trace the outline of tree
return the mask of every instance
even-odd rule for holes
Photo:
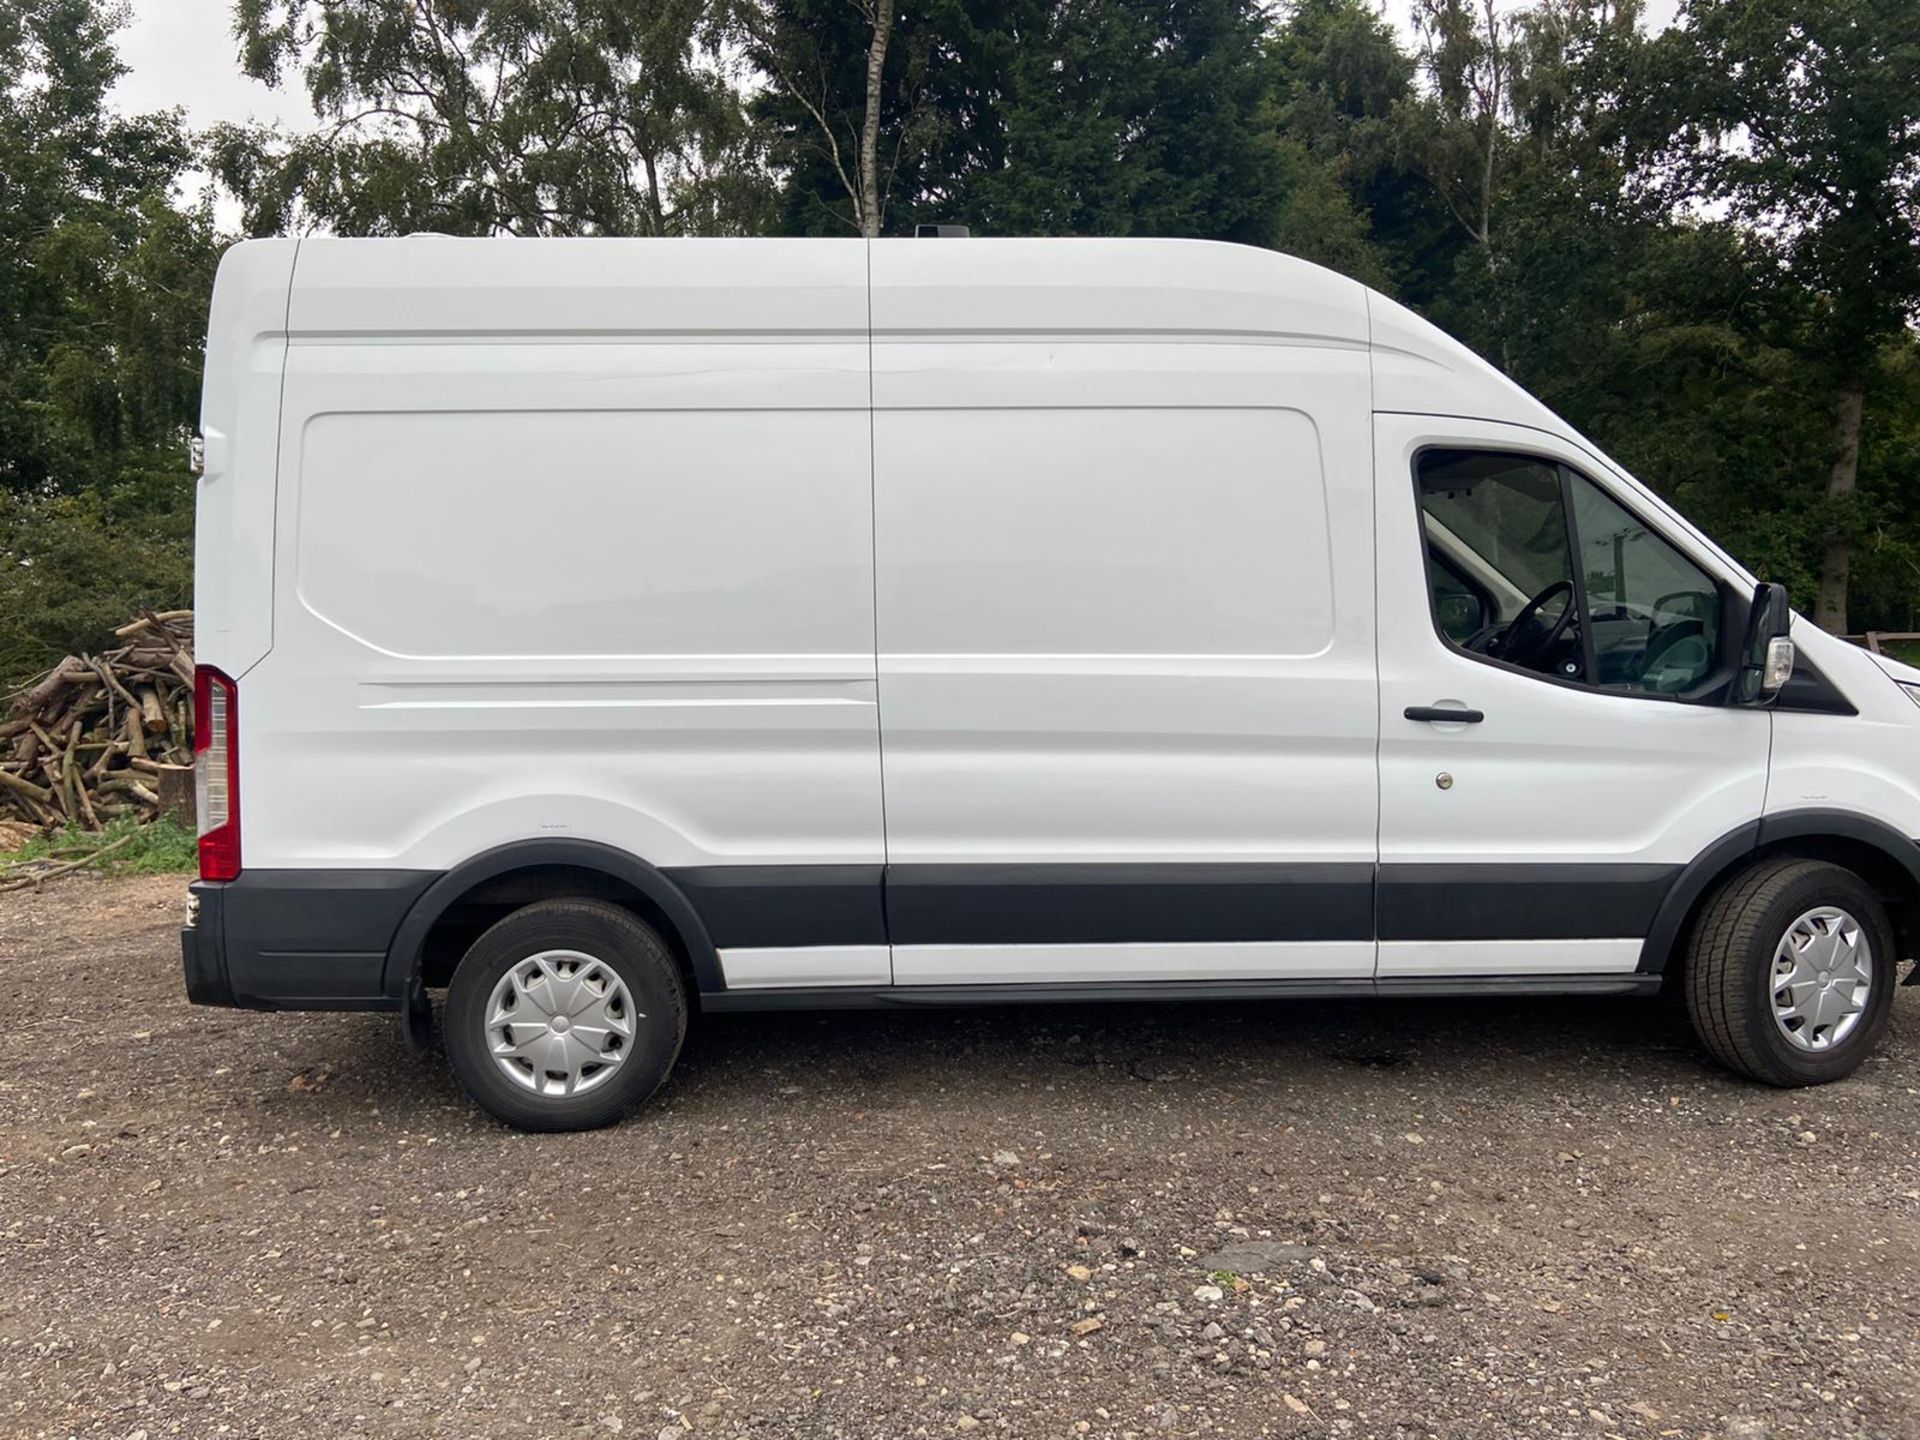
[[[871,34],[869,42],[863,105],[863,119],[858,160],[859,186],[858,228],[865,238],[879,236],[881,211],[877,171],[877,158],[881,113],[881,102],[886,54],[893,28],[893,0],[863,0],[862,13],[868,18]]]
[[[781,230],[806,234],[878,234],[927,220],[990,224],[979,185],[1005,165],[1005,95],[1014,58],[1033,37],[1034,18],[1045,0],[924,0],[883,10],[875,0],[736,0],[734,12],[744,58],[765,80],[752,99],[752,113],[763,129],[771,162],[782,176]]]
[[[1529,327],[1559,315],[1591,322],[1594,316],[1543,293],[1532,299],[1521,292],[1544,283],[1585,285],[1602,256],[1616,268],[1647,212],[1637,205],[1622,113],[1632,108],[1639,39],[1638,0],[1542,0],[1528,7],[1502,6],[1494,0],[1417,0],[1414,16],[1421,87],[1395,108],[1391,119],[1401,165],[1423,177],[1451,224],[1450,240],[1428,239],[1424,301],[1516,378],[1527,372],[1522,354]],[[1570,245],[1582,264],[1556,264]]]
[[[720,40],[724,32],[707,0],[668,0],[644,6],[624,0],[238,0],[236,21],[246,73],[271,84],[299,75],[326,129],[294,138],[229,126],[217,133],[215,151],[221,177],[245,202],[249,230],[268,234],[309,223],[358,234],[435,230],[461,234],[644,235],[745,232],[763,224],[770,185]]]
[[[106,94],[122,72],[112,44],[113,11],[99,0],[21,0],[0,13],[0,678],[36,668],[71,647],[99,644],[98,625],[121,620],[138,604],[173,604],[185,597],[191,490],[184,445],[197,405],[201,344],[216,252],[209,206],[178,207],[171,197],[194,152],[176,114],[121,116],[109,111]]]
[[[1262,15],[1251,0],[1053,0],[1013,66],[1006,110],[1007,152],[1005,170],[983,179],[980,188],[996,226],[1011,233],[1187,236],[1267,244],[1273,237],[1284,184],[1283,164],[1261,120],[1266,86]]]
[[[1804,356],[1823,375],[1829,395],[1830,433],[1823,485],[1826,513],[1815,620],[1836,633],[1848,628],[1852,551],[1864,519],[1857,498],[1868,401],[1890,352],[1910,346],[1910,327],[1920,314],[1920,34],[1920,10],[1908,0],[1689,0],[1682,26],[1663,40],[1664,79],[1680,98],[1671,199],[1676,211],[1720,204],[1778,259],[1778,279],[1816,302],[1799,343]]]
[[[212,256],[208,214],[175,211],[169,193],[193,153],[176,115],[121,117],[108,112],[105,94],[122,72],[112,47],[108,11],[95,0],[30,0],[0,16],[0,486],[22,493],[107,487],[148,461],[155,446],[175,447],[197,392],[199,343]]]
[[[1410,142],[1433,186],[1467,237],[1486,255],[1489,268],[1493,263],[1493,206],[1502,177],[1499,165],[1510,101],[1508,39],[1511,26],[1492,0],[1416,0],[1413,16],[1422,68],[1430,87],[1420,107],[1422,124],[1409,131]]]
[[[805,153],[824,163],[838,187],[837,198],[851,206],[846,220],[852,232],[871,239],[881,233],[890,179],[881,174],[880,139],[887,102],[887,59],[894,32],[894,0],[852,0],[851,15],[844,4],[836,8],[839,25],[817,25],[814,4],[746,0],[733,10],[751,62],[770,78],[769,96],[759,113],[779,127],[786,145],[784,157],[791,166]],[[850,61],[858,72],[858,84],[845,84]]]
[[[1449,268],[1457,243],[1448,231],[1452,223],[1426,181],[1399,155],[1393,117],[1414,99],[1414,66],[1391,27],[1366,0],[1297,0],[1267,41],[1267,118],[1284,170],[1284,194],[1272,242],[1278,248],[1342,271],[1385,291],[1420,302],[1432,297],[1435,271]]]

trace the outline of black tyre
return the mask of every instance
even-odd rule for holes
[[[685,984],[675,957],[657,934],[624,909],[595,901],[551,899],[517,910],[488,929],[469,949],[452,976],[443,1021],[444,1042],[453,1068],[462,1085],[482,1107],[509,1125],[533,1132],[596,1128],[619,1119],[652,1095],[668,1077],[685,1037],[688,1009]]]
[[[1692,1023],[1707,1049],[1728,1069],[1763,1083],[1790,1088],[1825,1083],[1851,1074],[1877,1046],[1890,1017],[1897,964],[1891,927],[1878,895],[1855,874],[1834,864],[1802,859],[1765,860],[1732,877],[1710,898],[1693,928],[1686,958],[1685,991]]]

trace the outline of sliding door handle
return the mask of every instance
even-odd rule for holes
[[[1477,724],[1485,719],[1484,713],[1477,709],[1430,706],[1408,706],[1403,712],[1405,718],[1412,721],[1466,724]]]

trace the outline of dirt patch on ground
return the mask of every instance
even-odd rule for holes
[[[1816,1091],[1770,1092],[1711,1069],[1678,1016],[1647,1001],[1395,1002],[720,1018],[698,1024],[675,1078],[654,1106],[614,1131],[536,1138],[504,1131],[468,1106],[443,1066],[410,1058],[389,1016],[257,1015],[187,1007],[176,952],[182,882],[72,880],[0,904],[0,1433],[23,1436],[859,1436],[1535,1436],[1888,1437],[1920,1434],[1920,991],[1902,992],[1885,1049],[1855,1080]]]

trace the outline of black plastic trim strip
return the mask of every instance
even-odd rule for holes
[[[1681,938],[1681,929],[1709,888],[1752,854],[1759,844],[1761,824],[1758,820],[1746,823],[1713,843],[1683,870],[1668,891],[1645,934],[1637,967],[1638,973],[1657,976],[1663,973]]]
[[[1851,812],[1821,809],[1806,809],[1770,813],[1760,820],[1759,843],[1762,847],[1793,839],[1828,836],[1855,840],[1878,849],[1902,868],[1916,887],[1920,889],[1920,843],[1880,821]]]
[[[1276,979],[1255,981],[1088,982],[1068,984],[1014,984],[939,986],[764,988],[702,993],[701,1008],[710,1013],[782,1011],[904,1009],[1046,1004],[1227,1002],[1263,1000],[1507,994],[1516,995],[1644,995],[1656,992],[1661,982],[1656,975],[1549,975],[1388,978],[1383,980]]]
[[[246,1008],[390,1009],[397,1003],[383,988],[383,969],[388,946],[409,910],[436,879],[434,872],[407,870],[248,869],[231,882],[194,884],[201,903],[197,939],[200,995],[216,994],[207,979],[215,970],[224,977],[227,1002]],[[189,996],[197,999],[195,977],[189,972]]]
[[[196,1005],[230,1007],[237,1005],[227,973],[224,943],[224,885],[197,881],[189,886],[192,907],[191,922],[182,928],[181,933],[185,987],[189,1002]]]
[[[1797,840],[1844,839],[1867,845],[1885,855],[1907,875],[1915,897],[1920,899],[1920,843],[1879,821],[1851,812],[1821,808],[1776,812],[1732,830],[1701,853],[1674,884],[1646,935],[1637,969],[1642,975],[1664,974],[1683,937],[1683,927],[1707,891],[1764,848]]]
[[[888,944],[886,918],[883,908],[883,866],[868,865],[711,866],[670,868],[661,873],[681,890],[702,919],[714,946],[719,949],[785,947],[880,945]]]
[[[1564,975],[1545,974],[1430,977],[1383,977],[1376,982],[1376,993],[1385,999],[1396,996],[1545,995],[1636,996],[1656,994],[1660,989],[1661,977],[1627,973],[1603,975],[1584,974]]]
[[[1859,713],[1857,708],[1814,661],[1796,648],[1795,666],[1787,681],[1770,704],[1769,709],[1854,716]]]
[[[1380,941],[1605,939],[1644,936],[1683,866],[1630,864],[1395,864],[1380,866],[1377,906]]]
[[[1372,940],[1374,864],[1332,862],[1321,864],[1200,863],[1130,864],[895,865],[887,867],[885,907],[893,945],[1193,943]]]
[[[594,871],[630,885],[657,907],[687,955],[697,986],[703,990],[724,988],[724,979],[715,949],[702,918],[679,888],[662,871],[623,850],[596,842],[553,838],[510,843],[481,853],[437,877],[413,905],[387,948],[382,990],[397,1006],[418,972],[425,939],[440,916],[483,882],[526,868],[563,867]]]
[[[1710,886],[1758,849],[1798,838],[1834,836],[1871,844],[1899,864],[1920,896],[1920,845],[1878,822],[1846,811],[1808,810],[1775,814],[1728,833],[1687,866],[1544,864],[1133,864],[706,866],[663,872],[611,847],[583,841],[544,840],[500,847],[448,872],[353,870],[251,870],[225,885],[199,885],[202,924],[182,937],[189,996],[201,1003],[302,1009],[396,1008],[417,970],[422,941],[442,914],[480,883],[530,866],[587,868],[629,882],[653,903],[688,955],[699,990],[709,995],[725,990],[716,945],[738,948],[889,944],[917,944],[973,945],[1572,939],[1644,936],[1637,978],[1657,982],[1692,910]],[[755,992],[751,1005],[844,1002],[849,991]],[[1222,995],[1221,982],[1298,994],[1302,984],[1348,994],[1351,981],[1208,982],[1204,993]],[[1382,981],[1382,993],[1430,984],[1453,994],[1467,984],[1456,976]],[[1578,988],[1600,994],[1615,977],[1589,977]],[[1524,988],[1537,977],[1495,977],[1489,983]],[[921,1002],[949,987],[906,987]],[[1150,982],[1142,997],[1172,993]],[[1069,985],[1064,995],[1088,995],[1085,985]]]
[[[1366,997],[1374,994],[1374,982],[1368,978],[1241,981],[1151,981],[865,987],[773,987],[736,989],[700,997],[703,1010],[718,1013],[764,1010],[861,1009],[899,1009],[1038,1004],[1252,999],[1281,997],[1304,998]]]
[[[1151,944],[1436,940],[1582,939],[1645,936],[1640,972],[1656,974],[1698,894],[1757,840],[1752,826],[1686,866],[1525,864],[1493,865],[1182,863],[1125,864],[700,866],[661,871],[607,845],[551,839],[503,846],[441,875],[423,871],[249,871],[230,885],[203,887],[203,931],[183,943],[192,993],[207,1002],[294,1008],[395,1008],[417,970],[422,943],[438,919],[478,885],[527,867],[586,868],[625,881],[651,900],[687,954],[701,992],[725,990],[717,948],[878,945]],[[1768,819],[1765,839],[1801,834],[1853,834],[1901,854],[1920,886],[1920,848],[1857,816],[1808,811]]]

